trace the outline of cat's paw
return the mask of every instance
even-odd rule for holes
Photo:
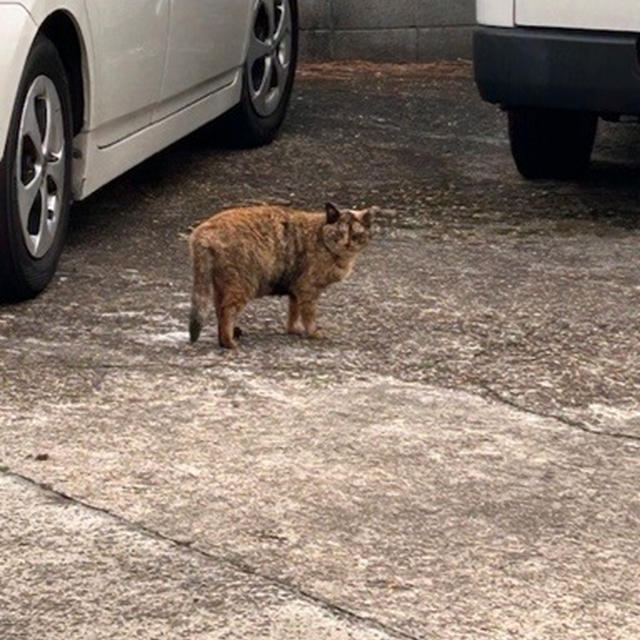
[[[303,326],[294,325],[292,326],[287,327],[287,334],[291,335],[304,336],[306,332]]]
[[[315,340],[323,340],[327,338],[327,334],[324,330],[320,328],[316,328],[316,329],[312,331],[307,333],[307,337],[310,339]]]

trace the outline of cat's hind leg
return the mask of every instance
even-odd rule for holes
[[[191,247],[193,270],[193,281],[189,325],[190,343],[198,341],[202,328],[210,313],[213,300],[214,291],[212,273],[212,258],[208,248],[194,243]]]
[[[238,345],[235,339],[242,335],[242,331],[235,325],[235,321],[246,305],[247,300],[231,299],[224,297],[221,301],[218,324],[218,331],[219,343],[222,348],[234,349]]]
[[[223,322],[222,315],[222,295],[220,292],[220,288],[214,282],[214,301],[218,324],[219,328]],[[234,326],[233,331],[233,338],[237,339],[241,337],[244,333],[242,329],[238,326]]]

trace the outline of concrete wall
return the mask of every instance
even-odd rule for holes
[[[301,55],[303,59],[361,59],[381,61],[425,61],[441,59],[471,58],[471,29],[475,19],[475,0],[299,0],[301,24]]]

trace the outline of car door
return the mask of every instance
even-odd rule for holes
[[[86,5],[91,31],[95,76],[93,84],[91,127],[94,131],[99,147],[105,147],[123,139],[151,123],[154,107],[159,98],[164,68],[169,22],[169,0],[87,0]]]
[[[602,30],[636,31],[640,30],[640,4],[635,0],[617,0],[613,2],[584,2],[584,0],[516,0],[515,4],[516,12],[516,24],[523,26],[536,26],[566,28]]]
[[[225,75],[242,65],[247,38],[252,5],[255,0],[170,0],[171,6],[166,70],[162,88],[161,102],[154,118],[161,119],[223,86],[228,80]]]

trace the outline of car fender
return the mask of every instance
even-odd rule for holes
[[[67,14],[74,24],[79,38],[82,55],[82,64],[85,106],[85,128],[90,128],[92,120],[92,105],[94,101],[90,99],[94,91],[92,80],[95,76],[93,72],[95,64],[93,41],[86,8],[85,0],[21,0],[19,4],[29,13],[36,26],[39,30],[47,19],[55,13],[60,12]],[[0,0],[0,7],[4,0]]]
[[[37,25],[25,8],[17,4],[11,4],[1,3],[0,8],[0,160],[4,158],[7,136],[24,65],[28,56],[33,40],[37,32]]]

